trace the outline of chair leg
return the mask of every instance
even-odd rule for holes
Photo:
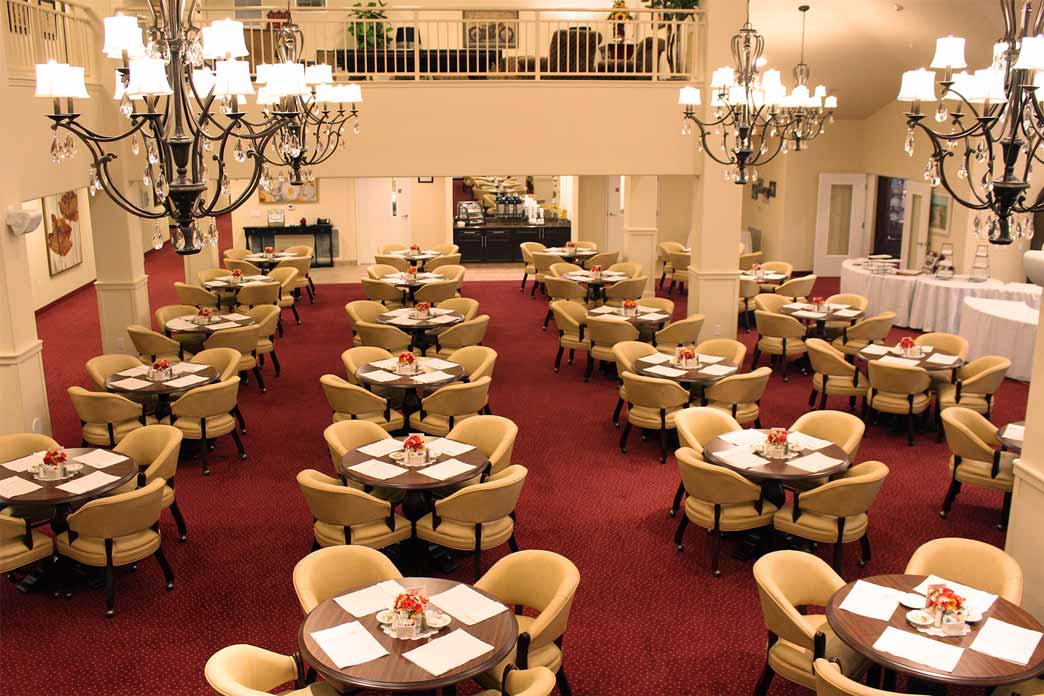
[[[295,304],[290,307],[294,316],[297,325],[301,325],[300,317],[297,308]]]
[[[205,435],[205,429],[200,442],[202,453],[201,457],[202,461],[203,476],[209,476],[210,472],[208,459],[209,451],[209,446],[208,441]]]
[[[788,361],[785,353],[780,356],[781,363],[782,379],[784,383],[789,382],[788,373]]]
[[[594,365],[594,359],[591,352],[588,352],[588,357],[584,375],[584,382],[588,382],[593,371]]]
[[[939,516],[944,519],[947,518],[952,508],[954,502],[961,489],[961,482],[954,479],[951,483],[947,492]]]
[[[1009,491],[1004,493],[1001,521],[997,526],[998,529],[1002,531],[1006,531],[1010,514],[1012,503],[1012,492]]]
[[[854,414],[856,407],[856,396],[849,396],[849,411]]]
[[[864,567],[871,561],[871,547],[869,537],[865,532],[863,536],[860,540],[861,550],[861,558],[859,562],[860,567]]]
[[[664,283],[666,279],[666,274],[665,270],[662,274],[658,284],[658,289],[662,290]]]
[[[808,401],[808,408],[814,408],[818,393],[814,387],[813,387],[810,394]]]
[[[543,326],[543,330],[547,330],[551,319],[553,315],[552,311],[549,309],[546,314],[544,319]]]
[[[775,673],[771,666],[770,666],[766,656],[766,661],[761,675],[754,691],[754,696],[764,696],[767,694]]]
[[[277,322],[278,335],[281,339],[284,335],[284,329],[282,321],[281,314],[279,319]]]
[[[104,578],[106,602],[106,610],[105,614],[106,618],[112,618],[115,613],[114,602],[115,604],[115,580],[113,563],[112,558],[113,540],[105,539],[106,560],[105,573]]]
[[[482,570],[481,554],[481,550],[478,550],[473,553],[474,563],[474,582],[477,582],[481,578]]]
[[[907,413],[907,434],[908,446],[912,447],[914,443],[914,417],[912,413]]]
[[[628,421],[625,425],[621,435],[619,446],[622,453],[627,453],[627,439],[630,433],[631,429],[631,423]]]
[[[174,578],[172,569],[164,555],[161,548],[157,548],[154,555],[162,570],[165,580],[165,587],[167,591],[172,591],[174,586]]]
[[[759,347],[755,344],[750,370],[754,371],[757,367],[761,356],[761,352]]]
[[[575,349],[571,348],[569,351],[568,360],[568,364],[570,365],[574,364],[575,354]]]
[[[237,403],[232,410],[232,414],[236,419],[238,423],[239,427],[241,433],[245,434],[247,431],[245,421],[239,407]]]
[[[843,552],[843,544],[840,539],[834,544],[833,555],[833,561],[832,565],[835,571],[840,574],[842,570]]]
[[[246,453],[241,439],[238,432],[234,428],[230,433],[235,443],[241,460],[246,460]]]
[[[520,292],[524,293],[528,275],[527,271],[526,273],[525,271],[521,282],[521,287]]]
[[[312,288],[310,285],[306,285],[305,288],[307,292],[309,299],[309,304],[314,304],[314,293]]]
[[[187,540],[187,527],[183,516],[179,508],[176,500],[172,502],[170,508],[171,514],[175,521],[179,534],[179,541],[183,543]]]
[[[274,349],[270,353],[275,372],[275,376],[278,377],[281,375],[281,367],[278,358]]]
[[[618,428],[620,425],[620,415],[624,404],[624,400],[619,397],[613,413],[612,419],[614,426]]]
[[[554,364],[554,372],[558,373],[560,369],[560,365],[562,357],[563,357],[564,347],[560,346],[557,353]]]
[[[517,553],[519,551],[519,547],[516,539],[513,533],[508,540],[508,544],[510,549],[513,553]]]
[[[266,389],[262,375],[259,366],[255,366],[252,370],[257,380],[260,391],[263,393],[267,390]]]
[[[819,410],[823,410],[826,406],[827,396],[825,389],[821,394],[819,406]]]
[[[674,497],[669,513],[669,517],[675,517],[680,507],[685,491],[684,484],[680,483]]]
[[[556,675],[556,683],[561,696],[572,696],[572,692],[565,672],[563,667],[560,667]]]
[[[531,298],[534,298],[538,287],[539,283],[536,278],[535,278],[532,284],[531,291]]]
[[[721,544],[722,534],[720,530],[713,530],[712,553],[712,575],[717,578],[721,576],[721,572],[719,567],[720,563]]]
[[[667,459],[667,439],[668,433],[666,428],[661,428],[659,433],[660,437],[660,459],[661,463],[666,463]]]

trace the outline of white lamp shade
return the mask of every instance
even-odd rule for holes
[[[213,21],[209,27],[204,27],[202,32],[204,48],[204,57],[214,59],[236,58],[247,56],[248,52],[246,48],[242,22],[230,19]]]
[[[113,98],[116,100],[122,100],[126,89],[124,82],[123,76],[119,70],[114,70],[114,94]]]
[[[332,98],[327,101],[334,103],[361,103],[363,100],[360,86],[355,84],[341,84],[332,86]]]
[[[256,97],[256,103],[260,106],[271,106],[279,103],[280,99],[277,95],[273,94],[267,86],[263,85],[258,87]]]
[[[1034,76],[1033,86],[1038,88],[1044,87],[1044,71],[1037,71]],[[1039,90],[1036,98],[1039,100],[1044,96]]]
[[[737,105],[744,104],[747,99],[746,89],[741,85],[734,85],[728,89],[728,100],[730,104]]]
[[[946,98],[955,99],[962,97],[971,102],[982,101],[977,98],[980,91],[975,76],[965,71],[953,75],[952,80],[953,84],[945,96]]]
[[[701,103],[700,89],[692,86],[684,86],[679,91],[678,104],[685,106],[699,106]]]
[[[137,17],[118,14],[103,19],[105,34],[103,52],[108,58],[120,59],[125,50],[129,58],[145,57],[145,48],[142,37],[142,31],[138,25]]]
[[[781,83],[777,85],[763,85],[764,95],[764,103],[768,106],[782,106],[787,96],[785,87]]]
[[[166,65],[161,58],[139,58],[130,60],[130,77],[126,92],[129,97],[134,98],[146,96],[172,95],[172,90],[168,81],[166,70]]]
[[[714,70],[712,75],[711,88],[714,89],[731,88],[735,83],[735,77],[733,69],[729,67],[722,67]]]
[[[827,95],[827,91],[824,85],[816,85],[814,92],[814,97],[825,98]]]
[[[838,104],[837,97],[835,96],[826,96],[823,101],[823,108],[828,109],[836,109]]]
[[[791,92],[791,96],[797,103],[804,104],[810,99],[810,91],[806,85],[796,85]]]
[[[285,62],[271,65],[265,72],[266,86],[272,94],[279,97],[290,96],[301,96],[311,93],[305,81],[304,65],[300,63]]]
[[[35,96],[51,98],[88,98],[84,78],[84,69],[66,64],[61,64],[52,60],[45,64],[36,64],[36,87]]]
[[[1002,103],[1007,101],[1007,96],[1005,90],[1005,73],[1001,70],[993,68],[987,68],[975,71],[975,78],[979,92],[977,101],[983,102],[987,101],[995,103]]]
[[[230,60],[216,61],[216,84],[214,90],[214,94],[221,97],[254,94],[254,89],[250,79],[249,62],[232,59]]]
[[[779,70],[772,69],[765,71],[761,77],[761,84],[763,89],[768,93],[782,86],[781,75]]]
[[[961,37],[948,36],[938,38],[936,44],[936,51],[930,67],[934,69],[961,69],[966,67],[965,56],[965,39]]]
[[[192,83],[195,91],[200,99],[204,99],[209,96],[216,84],[216,77],[213,71],[208,68],[203,68],[199,69],[194,69],[192,73]]]
[[[1009,46],[1007,42],[1002,41],[995,44],[993,48],[993,58],[992,62],[996,64],[1003,54],[1008,50]]]
[[[1036,70],[1044,69],[1044,36],[1036,36],[1023,38],[1020,49],[1019,57],[1014,67],[1017,69]]]
[[[311,85],[324,84],[328,84],[333,82],[332,67],[327,64],[316,64],[305,67],[304,82]]]
[[[255,77],[255,83],[258,85],[262,85],[267,84],[271,73],[272,65],[270,64],[265,63],[261,64],[258,64],[255,69],[256,74]]]
[[[897,100],[902,102],[925,101],[935,101],[935,72],[921,68],[916,70],[907,71],[903,73],[900,91]]]

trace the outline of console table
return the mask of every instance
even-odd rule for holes
[[[522,262],[520,244],[524,242],[538,242],[550,247],[564,245],[571,237],[571,222],[566,219],[548,221],[543,225],[531,225],[523,219],[500,219],[490,216],[482,225],[454,228],[453,241],[459,247],[463,262]]]
[[[329,267],[334,265],[333,232],[332,223],[318,224],[275,226],[264,226],[244,227],[244,234],[246,241],[246,245],[253,253],[262,253],[267,246],[276,247],[276,237],[280,235],[311,236],[313,240],[312,246],[314,250],[312,262],[312,267]]]

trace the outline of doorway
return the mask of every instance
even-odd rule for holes
[[[359,178],[355,180],[357,247],[358,264],[374,263],[374,257],[382,246],[389,243],[409,244],[412,239],[410,224],[410,179],[406,177],[391,178]]]
[[[872,250],[872,254],[886,254],[901,260],[901,267],[908,269],[921,268],[928,250],[928,232],[931,188],[926,183],[909,181],[903,178],[880,176],[878,180]]]
[[[814,255],[814,272],[821,276],[839,276],[842,262],[849,257],[862,255],[866,215],[867,191],[871,178],[864,174],[821,174],[819,180]]]

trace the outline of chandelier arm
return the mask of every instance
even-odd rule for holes
[[[98,179],[103,189],[117,205],[132,215],[148,219],[157,219],[168,216],[168,212],[165,205],[163,212],[148,211],[130,202],[112,181],[112,175],[108,168],[109,162],[115,159],[115,155],[107,155],[99,159],[96,158],[96,170]]]
[[[143,118],[135,125],[126,131],[120,134],[112,136],[108,136],[97,133],[86,127],[73,117],[57,119],[52,116],[58,125],[69,130],[77,135],[82,139],[100,143],[110,143],[117,142],[126,138],[141,130],[151,119],[147,118]]]
[[[217,162],[218,169],[216,178],[217,184],[214,195],[209,204],[205,204],[200,207],[201,211],[207,211],[207,215],[202,215],[199,217],[208,216],[213,211],[221,195],[222,183],[225,177],[225,171],[226,167],[225,158],[225,153],[231,134],[232,128],[238,125],[233,121],[225,131],[225,136],[222,138],[218,153],[213,155],[213,160]],[[261,164],[255,156],[254,169],[252,179],[259,179]],[[234,205],[229,209],[235,209],[239,205]],[[262,147],[267,144],[267,140],[264,140]],[[248,151],[247,156],[251,156],[250,151]]]
[[[734,156],[730,155],[728,159],[722,159],[715,154],[707,141],[707,134],[702,125],[698,121],[701,142],[704,153],[717,163],[726,166],[730,166],[738,163]],[[731,153],[731,151],[726,146],[725,151]]]
[[[956,192],[951,184],[947,175],[944,160],[950,154],[942,148],[937,135],[919,122],[914,124],[924,130],[928,136],[933,147],[933,152],[929,159],[935,159],[939,164],[939,176],[940,182],[947,192],[963,206],[971,209],[982,210],[990,207],[989,202],[975,203],[968,200]],[[969,188],[975,194],[975,190],[969,176]]]
[[[780,136],[778,137],[775,149],[770,155],[763,159],[762,158],[760,146],[756,151],[758,154],[753,159],[748,161],[753,166],[766,164],[774,159],[781,151],[784,140],[784,132],[780,132]],[[764,135],[762,135],[762,144],[765,142]]]
[[[226,207],[215,210],[212,207],[207,215],[216,217],[232,211],[243,205],[246,201],[255,191],[259,183],[262,169],[260,158],[255,154],[248,154],[248,156],[255,160],[255,164],[250,181],[238,198],[234,200]]]
[[[965,150],[963,155],[964,159],[964,168],[967,173],[968,189],[977,201],[984,206],[989,206],[988,197],[984,197],[974,185],[972,181],[972,157],[973,151],[966,140]]]

